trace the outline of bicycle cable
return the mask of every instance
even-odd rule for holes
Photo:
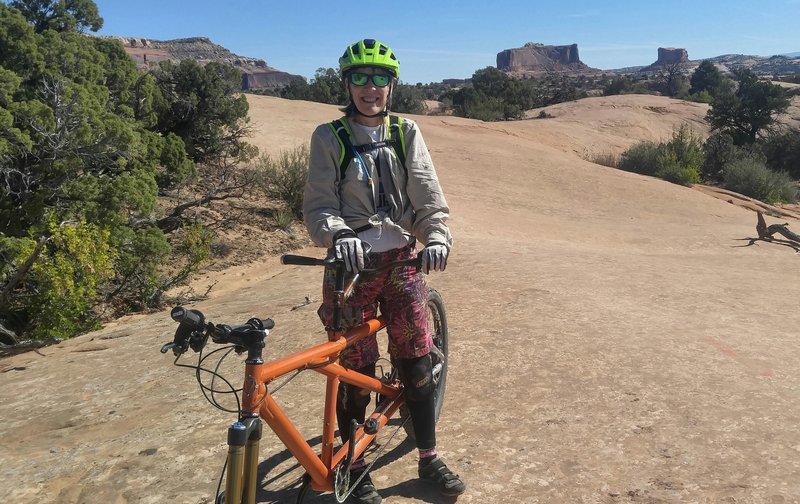
[[[233,393],[237,400],[237,412],[241,412],[241,404],[238,393],[243,390],[242,388],[236,389],[231,387],[230,383],[219,373],[219,369],[224,361],[235,349],[234,345],[229,347],[223,347],[219,350],[229,349],[219,359],[215,368],[210,387],[210,392],[213,400],[218,406],[219,404],[214,394],[221,393]],[[214,386],[215,382],[218,377],[226,382],[232,389],[231,391],[217,391]],[[230,412],[234,412],[221,407],[222,411]],[[215,352],[215,351],[209,354],[206,358]],[[198,382],[199,380],[199,374],[198,376]]]
[[[235,349],[234,345],[218,348],[204,355],[202,349],[198,358],[198,364],[194,365],[182,364],[177,362],[182,355],[177,357],[174,363],[177,367],[194,368],[196,380],[206,400],[216,408],[224,412],[242,414],[241,401],[238,394],[244,389],[237,388],[218,371],[223,362]],[[298,369],[281,383],[270,390],[270,394],[274,395],[282,388],[297,377],[302,371],[315,369],[327,365],[336,359],[330,359],[327,361],[319,364]],[[237,405],[237,410],[230,409],[222,405],[216,398],[216,394],[234,394]],[[203,363],[213,355],[222,351],[227,351],[218,360],[213,370],[203,367]],[[202,382],[201,372],[209,373],[212,377],[210,386]],[[223,390],[216,388],[215,383],[217,379],[222,380],[229,390]],[[253,407],[258,408],[266,399],[266,393]]]
[[[228,462],[228,458],[226,455],[225,461],[222,468],[218,482],[218,485],[216,491],[214,503],[218,503],[219,501],[221,486],[224,477]]]
[[[241,402],[237,393],[242,389],[236,389],[233,384],[218,372],[220,362],[214,370],[202,367],[202,362],[211,355],[217,352],[231,347],[223,347],[212,352],[203,357],[202,352],[197,364],[193,365],[178,363],[178,361],[182,355],[177,356],[173,364],[178,367],[183,367],[195,370],[195,376],[197,380],[205,399],[213,406],[225,412],[233,413],[237,413],[241,412]],[[215,390],[202,383],[201,372],[207,373],[222,380],[231,391]],[[236,399],[237,409],[233,410],[226,408],[219,403],[214,396],[214,393],[224,394],[232,393]],[[212,397],[209,398],[207,391],[212,391]],[[221,360],[225,358],[224,355]]]

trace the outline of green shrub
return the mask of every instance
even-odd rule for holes
[[[667,181],[687,186],[700,182],[700,176],[697,166],[686,164],[680,159],[676,153],[666,150],[657,157],[656,164],[657,168],[655,172],[655,176]]]
[[[190,223],[184,225],[180,231],[180,242],[176,249],[185,260],[185,263],[179,271],[175,273],[167,284],[161,287],[163,291],[175,285],[184,283],[206,263],[210,260],[212,253],[212,246],[214,237],[213,233],[199,223]]]
[[[732,137],[725,133],[717,132],[708,137],[704,145],[704,149],[705,155],[701,171],[703,180],[714,183],[720,183],[723,179],[725,168],[728,164],[739,157],[739,150],[735,145]]]
[[[426,106],[424,102],[425,97],[423,91],[413,86],[402,84],[397,85],[392,94],[391,111],[402,114],[424,114],[426,111]]]
[[[608,96],[617,95],[627,93],[631,91],[633,87],[633,82],[628,77],[624,76],[614,77],[608,85],[604,87],[603,91],[603,95]]]
[[[684,124],[674,131],[670,141],[666,143],[641,142],[632,146],[622,154],[618,164],[619,169],[645,175],[656,176],[674,183],[688,185],[700,182],[700,173],[704,158],[702,141],[693,134],[688,125]]]
[[[795,180],[800,179],[800,129],[795,128],[778,135],[771,135],[761,143],[761,148],[766,158],[767,166],[772,170],[778,172],[785,172]]]
[[[0,309],[0,318],[13,320],[15,325],[35,339],[43,339],[52,337],[67,338],[77,333],[98,327],[97,319],[89,315],[97,299],[99,285],[113,275],[114,252],[109,243],[109,233],[85,222],[57,224],[52,218],[48,224],[46,252],[39,254],[28,273],[12,294],[11,302]],[[12,260],[4,267],[3,276],[7,278],[19,269],[34,252],[36,241],[31,239],[3,238],[0,242],[0,254]]]
[[[790,177],[784,173],[770,171],[762,161],[751,158],[745,158],[732,161],[726,167],[722,187],[768,203],[796,202],[799,196],[797,187]]]
[[[276,226],[280,229],[284,231],[289,232],[295,217],[291,211],[284,209],[278,209],[273,215],[273,219]]]
[[[713,100],[713,96],[708,90],[704,90],[696,93],[689,94],[686,99],[689,101],[710,104]]]
[[[453,97],[453,103],[456,115],[463,117],[487,121],[496,121],[504,119],[504,103],[501,99],[487,95],[483,92],[473,88],[465,87],[456,92]]]
[[[663,146],[663,152],[657,160],[657,169],[655,175],[666,180],[684,185],[688,185],[700,182],[700,174],[704,160],[703,145],[699,137],[695,136],[688,125],[684,123],[677,129],[673,131],[672,139]]]
[[[654,175],[658,168],[657,161],[661,148],[659,144],[645,141],[635,144],[625,151],[621,156],[618,167],[623,170],[646,175]]]
[[[261,156],[256,166],[257,182],[269,197],[275,198],[284,203],[294,216],[301,218],[304,188],[307,177],[307,170],[309,159],[309,151],[308,146],[304,145],[288,151],[283,151],[276,160],[267,154]]]
[[[700,95],[705,92],[710,96],[718,88],[723,77],[718,68],[710,60],[703,60],[700,64],[694,71],[689,79],[691,87],[689,91],[694,96]]]

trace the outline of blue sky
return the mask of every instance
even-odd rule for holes
[[[335,67],[346,45],[361,38],[375,38],[389,44],[401,60],[401,80],[411,83],[470,77],[475,70],[496,64],[496,54],[505,49],[519,47],[530,41],[559,46],[577,43],[581,60],[593,68],[608,69],[651,64],[656,60],[658,47],[685,47],[691,60],[734,53],[766,56],[800,51],[800,0],[693,1],[675,0],[669,2],[572,0],[567,2],[446,0],[365,1],[361,2],[320,1],[168,0],[95,0],[105,22],[100,34],[142,37],[163,40],[203,35],[239,55],[264,59],[271,67],[310,78],[318,67]]]

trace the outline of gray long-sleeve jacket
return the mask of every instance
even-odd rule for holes
[[[341,181],[339,163],[341,147],[337,137],[327,124],[321,125],[312,133],[308,177],[304,190],[303,214],[305,224],[313,241],[319,246],[331,247],[337,233],[363,227],[369,224],[399,228],[408,239],[417,238],[424,245],[434,242],[446,244],[450,248],[453,240],[446,224],[449,211],[426,145],[415,122],[404,118],[402,124],[406,148],[405,170],[390,147],[381,147],[373,153],[380,157],[381,166],[388,166],[392,184],[386,184],[392,191],[386,195],[390,210],[378,213],[375,203],[378,189],[376,167],[371,156],[361,156],[370,175],[377,182],[370,185],[356,158],[350,163]],[[373,140],[362,130],[345,118],[353,135],[353,145],[370,144]],[[382,139],[388,139],[388,117],[382,128]]]

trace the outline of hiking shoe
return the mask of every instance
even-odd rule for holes
[[[382,500],[373,483],[369,474],[367,472],[364,476],[353,490],[348,498],[348,502],[355,504],[380,504]],[[353,470],[350,475],[350,481],[355,482],[361,475],[365,471],[361,470]]]
[[[462,494],[465,490],[465,485],[460,479],[458,475],[454,474],[438,456],[430,460],[424,459],[419,461],[418,471],[420,479],[434,483],[439,489],[441,494],[448,496],[456,496]]]

